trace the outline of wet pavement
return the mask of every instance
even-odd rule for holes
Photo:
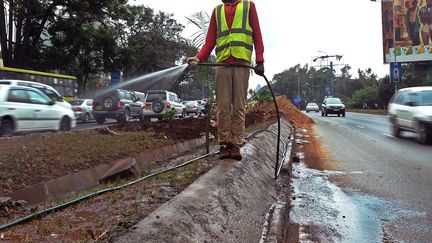
[[[372,185],[376,189],[384,189],[389,187],[402,188],[407,185],[392,180],[388,181],[382,179],[386,174],[395,173],[390,170],[374,170],[368,169],[369,163],[363,160],[356,163],[352,162],[359,160],[358,151],[361,146],[354,146],[356,139],[344,141],[344,151],[358,156],[340,156],[341,143],[337,145],[338,151],[334,151],[335,146],[330,146],[322,141],[335,141],[334,133],[326,133],[324,137],[319,137],[309,128],[298,131],[296,135],[296,150],[299,163],[293,163],[290,221],[291,242],[430,242],[430,230],[432,226],[432,218],[428,209],[424,207],[422,198],[430,195],[430,191],[424,195],[416,198],[411,198],[412,202],[417,200],[417,204],[410,204],[402,197],[396,197],[396,190],[392,190],[393,194],[378,193],[374,190],[369,190],[360,184],[354,183],[361,179]],[[370,144],[365,147],[365,153],[369,153],[370,157],[381,156],[374,152]],[[349,161],[356,166],[349,167],[341,165],[343,161]],[[322,127],[318,123],[319,134],[323,136]],[[403,189],[399,191],[418,194],[418,191],[405,191]],[[372,164],[378,164],[382,161],[372,160]],[[413,179],[410,183],[417,183]]]

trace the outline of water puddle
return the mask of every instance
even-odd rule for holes
[[[293,191],[291,203],[290,221],[299,227],[299,242],[382,242],[391,238],[382,227],[386,227],[383,223],[403,218],[416,217],[420,217],[425,216],[421,213],[404,209],[400,206],[380,198],[373,196],[363,194],[357,191],[351,190],[346,192],[328,180],[328,176],[338,176],[352,173],[356,174],[364,172],[358,171],[353,172],[331,171],[326,170],[322,171],[308,168],[304,163],[293,164],[293,174],[292,181]]]

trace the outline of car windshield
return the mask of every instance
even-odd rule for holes
[[[423,91],[418,93],[419,97],[419,101],[418,105],[421,106],[431,106],[432,104],[432,91],[428,90],[430,91]]]
[[[317,104],[315,103],[309,103],[308,106],[317,106]]]
[[[82,104],[84,100],[73,100],[69,102],[71,103],[69,104],[77,106]]]
[[[327,100],[327,104],[342,104],[341,100],[337,98],[333,99],[329,99]]]
[[[166,94],[164,93],[149,93],[147,97],[146,102],[153,102],[159,100],[166,100]]]

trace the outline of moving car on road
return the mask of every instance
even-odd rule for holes
[[[51,99],[55,102],[64,107],[67,108],[71,109],[72,108],[71,104],[64,100],[64,97],[55,89],[52,86],[41,83],[23,80],[0,80],[0,84],[4,84],[18,86],[22,86],[35,88],[40,90],[41,91]]]
[[[76,120],[73,111],[69,108],[65,108],[51,99],[40,90],[38,89],[26,86],[18,86],[7,84],[0,84],[0,136],[10,136],[15,133],[24,132],[52,130],[59,131],[68,131],[76,125]]]
[[[309,113],[307,112],[312,111],[319,112],[319,108],[318,104],[314,103],[308,103],[306,107],[306,113]]]
[[[73,109],[76,118],[84,123],[86,123],[91,119],[93,118],[93,99],[77,99],[70,101],[70,102],[72,106],[72,111]]]
[[[129,91],[120,89],[109,89],[107,90],[103,90],[94,98],[93,105],[93,114],[98,124],[104,123],[107,118],[111,118],[115,119],[119,122],[128,122],[132,118],[136,118],[143,119],[142,115],[143,107],[143,102],[136,95],[137,92],[133,91]]]
[[[321,106],[321,116],[328,116],[328,114],[337,114],[338,116],[343,115],[341,116],[345,117],[345,106],[339,98],[335,98],[331,97],[332,98],[325,98]]]
[[[152,118],[157,118],[158,120],[162,120],[168,111],[173,111],[175,112],[174,116],[184,118],[186,115],[186,106],[179,101],[177,94],[166,90],[148,90],[144,104],[143,117],[148,120]]]
[[[416,140],[420,143],[425,144],[431,142],[432,138],[432,86],[426,87],[414,87],[402,89],[396,92],[390,100],[388,106],[388,114],[392,136],[400,137],[400,131],[409,131],[417,133]]]

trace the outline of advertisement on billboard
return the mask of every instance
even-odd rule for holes
[[[432,0],[382,0],[382,14],[383,36],[384,63],[403,62],[432,61],[432,43],[431,39],[432,27]]]

